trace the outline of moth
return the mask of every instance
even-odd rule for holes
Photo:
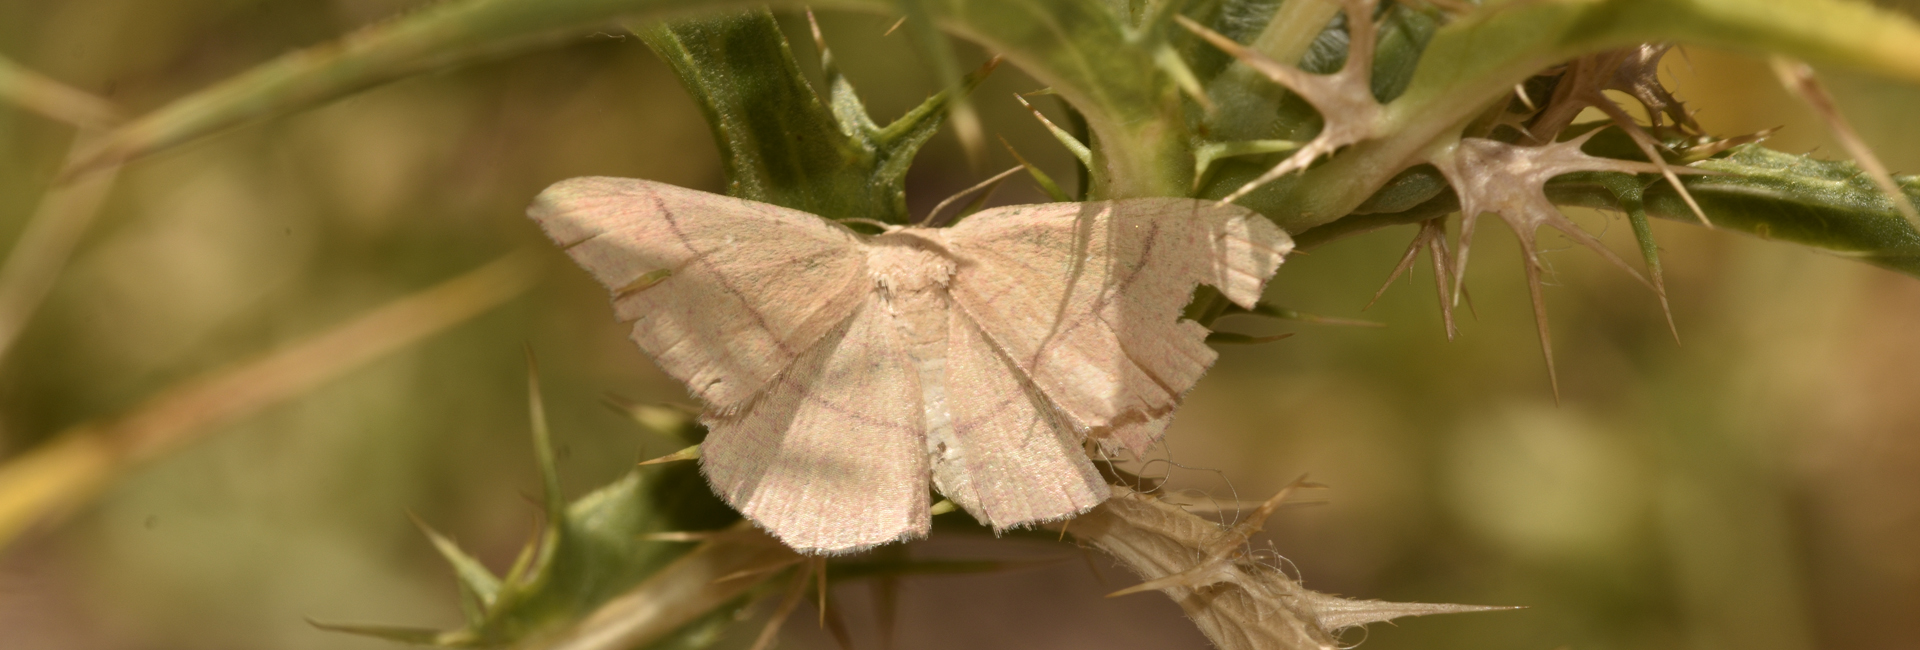
[[[614,310],[640,348],[705,404],[701,470],[719,497],[780,540],[803,552],[835,554],[925,535],[931,526],[929,485],[995,531],[1074,516],[1102,502],[1110,492],[1084,446],[1090,438],[1106,453],[1144,452],[1160,437],[1178,403],[1215,359],[1202,325],[1180,317],[1198,284],[1210,284],[1235,303],[1251,309],[1293,243],[1286,233],[1250,210],[1189,199],[1159,198],[1001,207],[981,212],[949,228],[893,227],[871,236],[806,212],[636,179],[585,177],[558,182],[535,198],[528,215],[582,267],[611,291]]]

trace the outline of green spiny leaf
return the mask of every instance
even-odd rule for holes
[[[1077,137],[1055,124],[1022,96],[1016,95],[1016,100],[1020,102],[1023,107],[1027,108],[1060,144],[1067,149],[1084,168],[1092,169],[1094,165],[1093,154],[1092,150]]]
[[[837,62],[826,42],[813,13],[809,9],[807,16],[810,30],[815,42],[828,88],[828,106],[840,126],[843,135],[870,141],[879,128],[872,120],[851,83],[840,70]]]
[[[1065,202],[1073,200],[1050,176],[1019,154],[1013,146],[1002,138],[1002,142],[1009,152],[1029,174],[1048,196],[1052,200],[1056,202]]]
[[[73,168],[88,168],[150,154],[251,120],[303,110],[347,94],[393,80],[551,43],[622,16],[637,27],[648,17],[697,7],[713,11],[741,5],[690,0],[455,0],[377,25],[335,42],[288,54],[219,84],[176,101],[110,134],[98,150]],[[967,37],[1021,65],[1043,83],[1053,86],[1078,107],[1105,148],[1103,164],[1094,175],[1095,196],[1112,198],[1182,194],[1190,183],[1190,164],[1178,90],[1153,64],[1151,52],[1127,41],[1123,19],[1101,0],[924,0],[918,4],[934,24]],[[830,0],[819,7],[889,12],[897,9],[891,0]],[[780,7],[797,7],[802,3],[782,1]]]
[[[1646,187],[1639,178],[1616,174],[1595,174],[1597,181],[1611,192],[1619,209],[1626,214],[1648,271],[1648,276],[1659,298],[1671,332],[1678,341],[1678,330],[1673,320],[1664,282],[1664,271],[1659,257],[1657,243],[1653,237],[1644,199]]]
[[[934,95],[879,131],[873,138],[879,157],[879,164],[872,173],[875,180],[895,189],[901,208],[904,212],[904,180],[916,152],[932,137],[947,116],[946,105],[955,98],[955,89],[949,88]],[[969,93],[976,88],[997,68],[1001,60],[995,57],[967,75],[958,89],[960,93]]]
[[[644,541],[646,535],[659,532],[722,529],[737,521],[739,516],[713,496],[695,466],[682,464],[645,472],[636,471],[567,505],[562,500],[536,374],[530,376],[530,406],[535,450],[548,499],[547,523],[502,580],[495,580],[490,572],[443,537],[422,525],[435,546],[452,564],[464,590],[472,592],[479,607],[464,629],[442,632],[375,626],[323,625],[325,629],[344,631],[413,643],[460,647],[506,645],[573,625],[618,596],[649,579],[668,564],[690,551],[685,546]]]
[[[470,617],[470,622],[479,620],[485,609],[492,606],[496,599],[500,584],[499,579],[475,559],[468,555],[452,541],[433,529],[418,517],[414,517],[413,521],[453,569],[464,594],[470,594],[475,606]]]
[[[309,624],[322,630],[375,638],[411,645],[445,645],[447,641],[445,633],[432,629],[370,625],[334,624],[308,620]]]
[[[1903,16],[1842,0],[1614,0],[1598,2],[1527,2],[1487,6],[1439,29],[1420,56],[1420,63],[1405,91],[1387,107],[1389,136],[1355,145],[1325,163],[1249,197],[1245,204],[1265,213],[1289,231],[1300,231],[1344,217],[1406,166],[1421,162],[1427,147],[1455,133],[1487,105],[1542,69],[1584,53],[1650,41],[1668,41],[1777,52],[1812,61],[1847,66],[1910,80],[1920,80],[1920,26]]]
[[[1207,172],[1217,160],[1232,157],[1287,152],[1297,149],[1301,144],[1291,140],[1272,139],[1224,142],[1207,142],[1195,147],[1196,169],[1195,174],[1198,181],[1205,182]]]
[[[528,379],[529,401],[529,414],[537,463],[543,482],[543,500],[549,519],[563,518],[565,512],[564,501],[557,470],[557,466],[552,447],[551,433],[545,413],[538,374],[530,348],[527,352],[529,371]]]
[[[1727,156],[1695,163],[1694,167],[1724,173],[1719,175],[1688,177],[1684,183],[1719,228],[1810,246],[1912,275],[1920,275],[1920,235],[1904,220],[1887,196],[1850,161],[1827,161],[1773,151],[1751,143],[1732,149]],[[1601,185],[1569,182],[1550,187],[1557,202],[1615,208],[1612,192]],[[1671,187],[1655,186],[1645,189],[1645,206],[1650,215],[1672,220],[1693,221],[1691,213]],[[1909,176],[1896,179],[1909,197],[1920,197],[1920,178]]]
[[[704,427],[697,421],[698,409],[683,405],[638,403],[613,395],[609,395],[602,399],[605,404],[648,430],[691,444],[703,442],[705,435]]]
[[[1210,141],[1197,146],[1200,151],[1217,143],[1230,146],[1237,142],[1306,141],[1318,133],[1322,120],[1308,103],[1241,64],[1226,69],[1209,87],[1209,94],[1225,108],[1209,117],[1203,129]],[[1422,52],[1440,25],[1435,13],[1395,4],[1387,9],[1377,31],[1375,55],[1370,84],[1375,98],[1388,102],[1404,92],[1422,58]],[[1289,13],[1285,4],[1276,20],[1289,16],[1317,19],[1323,27],[1307,45],[1282,44],[1273,39],[1296,37],[1299,30],[1269,28],[1256,37],[1252,47],[1298,61],[1301,69],[1322,74],[1340,70],[1347,57],[1347,32],[1336,2],[1318,0],[1295,4],[1320,6],[1311,13],[1300,7]],[[1244,160],[1224,160],[1218,155],[1206,163],[1223,162],[1216,176],[1204,179],[1196,196],[1220,198],[1277,164],[1282,158],[1246,152]],[[1298,178],[1289,175],[1253,193],[1239,202],[1261,211]]]
[[[942,123],[954,94],[944,90],[884,128],[876,127],[822,45],[829,78],[829,102],[822,102],[804,77],[771,13],[759,11],[646,26],[636,24],[635,31],[669,63],[703,109],[722,153],[731,195],[785,206],[837,219],[861,218],[901,224],[908,221],[904,191],[906,174],[914,155]],[[971,90],[994,68],[997,60],[961,80],[960,91]]]
[[[459,0],[437,3],[333,41],[287,54],[172,102],[109,133],[93,153],[70,166],[67,175],[147,155],[201,138],[250,121],[304,110],[377,85],[454,66],[563,43],[567,37],[589,31],[618,16],[714,5],[700,0]]]
[[[872,148],[862,146],[866,133],[842,134],[840,122],[809,86],[771,12],[760,10],[658,24],[633,26],[636,33],[669,64],[700,106],[719,146],[730,195],[837,218],[860,217],[898,223],[905,220],[904,197],[890,196],[886,188],[874,188],[867,173],[877,158]]]
[[[963,83],[960,66],[951,45],[944,34],[938,30],[923,0],[896,0],[898,7],[904,12],[909,36],[934,70],[936,77],[944,89],[951,91],[960,87]],[[946,111],[950,121],[954,124],[957,136],[968,159],[977,169],[984,157],[985,139],[979,116],[964,95],[946,103]]]

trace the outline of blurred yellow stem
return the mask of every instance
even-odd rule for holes
[[[21,66],[4,57],[0,57],[0,99],[12,103],[50,118],[85,128],[99,129],[112,126],[120,121],[119,111],[113,104],[91,94],[59,82]]]
[[[539,267],[531,253],[522,250],[431,288],[396,300],[336,328],[252,360],[242,362],[166,389],[122,417],[75,426],[42,446],[0,466],[0,547],[32,525],[50,521],[87,501],[126,470],[163,455],[221,426],[307,391],[350,370],[489,310],[530,288]]]
[[[54,285],[79,242],[98,214],[118,175],[119,165],[107,165],[49,189],[0,267],[0,360],[4,358]],[[83,127],[76,136],[67,157],[68,165],[96,145],[99,133]]]

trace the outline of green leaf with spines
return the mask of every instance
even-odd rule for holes
[[[455,542],[436,531],[418,517],[414,517],[415,524],[429,540],[454,571],[458,583],[461,589],[462,609],[470,625],[484,620],[485,613],[496,601],[500,583],[499,579],[481,563],[464,552]]]
[[[850,85],[827,54],[829,101],[823,102],[806,79],[773,15],[765,10],[632,27],[636,33],[668,63],[704,113],[718,145],[731,196],[780,205],[836,219],[859,218],[902,224],[909,222],[905,194],[905,176],[914,155],[942,123],[951,93],[941,92],[886,127],[876,127]],[[964,78],[960,89],[969,90],[983,80],[991,66]]]
[[[1850,161],[1829,161],[1773,151],[1753,143],[1734,148],[1725,155],[1697,163],[1693,166],[1724,174],[1687,177],[1683,182],[1718,229],[1737,231],[1772,240],[1792,242],[1920,277],[1920,238],[1879,188]],[[1556,202],[1614,209],[1612,193],[1599,184],[1571,181],[1549,185],[1549,194]],[[1648,185],[1643,199],[1649,215],[1676,221],[1698,223],[1676,192],[1663,185]],[[1920,177],[1906,176],[1895,179],[1909,197],[1920,198]]]
[[[641,583],[690,550],[686,545],[643,541],[642,536],[657,532],[724,529],[740,517],[714,496],[693,464],[675,464],[655,469],[637,470],[566,505],[558,493],[559,480],[537,381],[530,381],[533,438],[548,509],[547,524],[500,580],[447,539],[422,525],[430,540],[451,563],[464,590],[472,593],[479,606],[464,628],[448,631],[367,625],[315,624],[325,629],[412,643],[448,647],[500,647],[566,629],[604,604]],[[714,624],[701,618],[689,624],[688,630]],[[663,640],[677,643],[688,639],[685,634]]]
[[[1440,28],[1420,55],[1419,64],[1405,92],[1386,105],[1386,136],[1354,145],[1321,164],[1248,196],[1242,203],[1267,215],[1292,233],[1342,219],[1407,166],[1419,163],[1429,147],[1454,135],[1486,107],[1540,71],[1581,54],[1652,41],[1702,44],[1779,54],[1920,81],[1920,23],[1861,3],[1836,0],[1612,0],[1589,2],[1513,2],[1483,7]]]
[[[1653,39],[1775,51],[1821,63],[1844,65],[1908,79],[1920,79],[1920,30],[1909,19],[1840,0],[1611,0],[1596,2],[1508,3],[1469,13],[1436,31],[1398,104],[1404,120],[1393,135],[1353,147],[1327,163],[1249,198],[1249,203],[1292,232],[1342,218],[1388,180],[1430,139],[1540,69],[1581,53]],[[463,0],[441,4],[365,30],[339,42],[291,54],[143,117],[112,135],[91,164],[150,153],[252,119],[299,110],[365,87],[580,32],[616,16],[654,16],[698,7],[711,11],[739,5],[687,0]],[[1098,0],[943,0],[923,3],[936,24],[1005,54],[1084,112],[1101,157],[1089,180],[1093,198],[1186,194],[1190,189],[1192,156],[1178,90],[1152,63],[1154,40],[1135,40],[1125,17]],[[828,0],[817,8],[892,12],[886,0]],[[1241,176],[1223,172],[1215,184],[1226,185]],[[1195,65],[1196,75],[1207,79],[1206,65]]]
[[[1307,102],[1242,66],[1225,69],[1209,86],[1209,93],[1222,108],[1195,130],[1206,135],[1204,141],[1196,145],[1196,155],[1204,157],[1210,149],[1251,141],[1307,141],[1318,133],[1322,119]],[[1420,62],[1424,48],[1441,24],[1437,12],[1392,4],[1383,9],[1378,28],[1376,51],[1370,84],[1375,98],[1389,102],[1404,92]],[[1216,155],[1206,163],[1219,165],[1203,179],[1195,197],[1222,198],[1279,163],[1291,150],[1226,159]],[[1338,71],[1346,62],[1347,36],[1343,16],[1329,22],[1306,49],[1298,65],[1304,70],[1320,74]],[[1299,175],[1288,175],[1242,198],[1239,203],[1267,214],[1271,204],[1298,182]],[[1313,0],[1334,6],[1331,0]]]
[[[1746,144],[1692,166],[1722,174],[1682,176],[1682,181],[1717,228],[1800,244],[1920,277],[1920,234],[1911,229],[1887,196],[1850,161],[1829,161],[1774,151],[1757,144]],[[1582,173],[1560,177],[1546,185],[1547,196],[1558,204],[1632,212],[1619,198],[1619,184],[1626,183],[1641,187],[1644,210],[1649,216],[1696,225],[1700,223],[1674,190],[1654,175]],[[1432,191],[1428,199],[1399,211],[1355,215],[1295,235],[1296,246],[1311,248],[1343,237],[1388,226],[1416,223],[1459,210],[1453,193],[1423,173],[1408,172],[1404,198],[1411,199]],[[1630,146],[1616,131],[1599,134],[1588,146],[1594,152]],[[1909,197],[1920,199],[1920,177],[1904,176],[1895,178]],[[1650,240],[1640,242],[1644,257]]]

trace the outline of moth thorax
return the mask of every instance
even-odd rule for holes
[[[956,270],[952,260],[922,240],[909,236],[890,237],[883,235],[870,241],[868,249],[868,270],[876,285],[893,294],[916,292],[947,287]]]

